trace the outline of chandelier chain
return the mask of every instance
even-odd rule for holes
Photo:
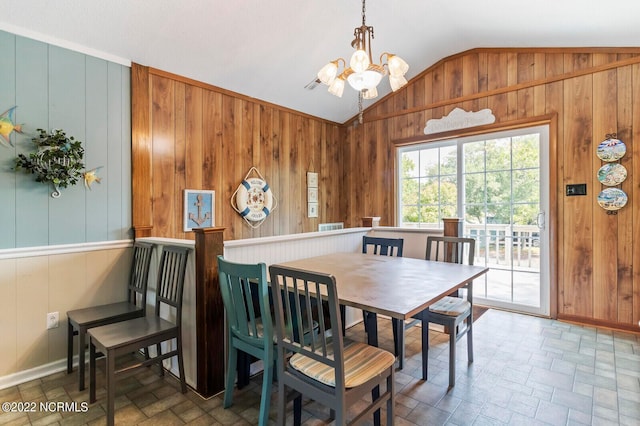
[[[363,0],[362,3],[362,25],[365,26],[366,26],[366,16],[365,11],[366,13],[366,8],[365,6],[366,0]]]

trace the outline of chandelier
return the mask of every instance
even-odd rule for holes
[[[352,88],[359,92],[359,122],[362,123],[362,99],[375,99],[378,95],[377,86],[388,72],[390,85],[393,92],[408,84],[405,75],[409,67],[405,61],[396,55],[385,52],[380,55],[379,64],[373,63],[371,47],[371,41],[374,37],[374,27],[366,25],[365,6],[365,0],[362,0],[362,26],[354,28],[354,39],[350,44],[356,50],[350,58],[349,67],[346,66],[346,61],[342,58],[331,61],[318,72],[317,77],[323,83],[329,86],[328,91],[335,96],[342,97],[346,80]],[[339,65],[342,64],[343,71],[338,75]],[[387,61],[383,63],[385,56]]]

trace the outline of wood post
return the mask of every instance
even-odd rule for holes
[[[224,227],[215,227],[213,228],[195,228],[195,251],[196,321],[197,326],[196,337],[197,392],[204,397],[209,397],[225,389],[225,351],[224,308],[219,284],[217,260],[217,256],[223,254],[223,235]]]
[[[365,227],[375,227],[379,226],[380,221],[381,217],[363,217],[362,220],[362,226]]]
[[[143,66],[133,63],[131,70],[131,134],[132,138],[131,157],[132,179],[132,223],[136,233],[135,238],[151,236],[151,230],[153,226],[153,183],[152,179],[153,161],[152,156],[153,152],[151,132],[151,109],[149,71],[148,67]]]
[[[151,237],[151,232],[153,228],[152,226],[135,226],[133,227],[134,235],[134,239],[146,237]]]
[[[459,218],[443,218],[444,226],[444,237],[463,237],[463,219]],[[446,257],[444,260],[447,262],[454,262],[454,251],[458,248],[449,242],[448,247],[443,247]]]
[[[444,236],[460,237],[463,236],[463,218],[443,218],[444,226]]]

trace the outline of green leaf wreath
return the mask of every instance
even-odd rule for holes
[[[20,153],[16,159],[16,169],[24,169],[24,171],[36,175],[35,180],[39,182],[52,183],[56,189],[76,184],[83,175],[84,166],[83,162],[84,150],[80,141],[76,141],[73,136],[67,137],[64,131],[57,129],[49,133],[42,129],[38,129],[39,135],[31,139],[36,146],[37,152],[26,155]]]

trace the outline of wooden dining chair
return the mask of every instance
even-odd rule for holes
[[[388,238],[374,237],[363,235],[362,254],[371,254],[385,256],[390,256],[403,257],[403,247],[404,239],[400,238]],[[392,326],[394,341],[394,350],[395,354],[398,358],[399,369],[403,369],[404,361],[404,330],[405,326],[404,322],[396,318],[392,318]],[[372,314],[363,309],[363,320],[366,334],[368,333],[367,322],[367,316]],[[342,318],[344,322],[344,314]]]
[[[403,253],[403,248],[404,238],[388,238],[374,237],[363,235],[362,252],[364,254],[372,254],[386,256],[391,256],[402,257]]]
[[[162,360],[177,356],[179,375],[182,393],[186,393],[187,389],[185,380],[182,350],[182,305],[184,281],[189,247],[163,246],[158,272],[155,299],[155,314],[88,329],[90,340],[89,362],[90,372],[90,403],[96,402],[96,356],[98,351],[105,355],[107,402],[107,425],[114,425],[114,406],[116,382],[117,375],[139,367],[158,364],[160,368],[160,376],[165,375]],[[116,367],[116,358],[121,355],[133,353],[156,345],[156,356],[151,358],[145,357],[144,361],[128,363]],[[176,339],[172,350],[163,353],[161,344]],[[161,306],[163,315],[175,313],[174,322],[161,317]]]
[[[148,284],[148,277],[153,249],[152,244],[135,241],[133,248],[133,257],[129,277],[126,301],[67,311],[68,328],[67,333],[67,374],[72,373],[73,351],[73,336],[78,334],[78,368],[79,390],[85,390],[85,358],[86,334],[88,329],[95,327],[118,322],[134,318],[145,316]]]
[[[336,426],[359,423],[373,414],[375,425],[380,423],[380,408],[386,404],[387,426],[394,423],[394,355],[382,349],[359,342],[347,342],[337,326],[330,330],[332,324],[341,325],[335,278],[329,275],[271,265],[269,269],[272,289],[277,289],[293,297],[274,298],[277,349],[278,383],[278,410],[277,425],[284,425],[287,400],[286,389],[294,390],[294,425],[301,425],[302,394],[332,409]],[[306,315],[308,321],[318,317],[318,333],[311,334],[309,339],[302,338],[293,331],[301,326]],[[348,422],[347,412],[355,407],[360,411]],[[330,325],[325,322],[325,305],[329,308]],[[384,383],[386,391],[380,395],[380,387]],[[367,400],[371,392],[371,403]]]
[[[270,402],[275,357],[273,328],[272,323],[266,265],[262,263],[256,264],[248,264],[236,263],[225,260],[222,256],[217,256],[220,287],[227,320],[228,343],[228,361],[224,397],[224,408],[230,407],[233,403],[233,392],[238,362],[238,350],[263,361],[264,368],[259,417],[259,426],[268,425]],[[257,309],[254,302],[258,298]],[[257,287],[257,291],[251,290]]]
[[[426,316],[428,322],[439,324],[444,326],[450,337],[449,342],[449,387],[455,386],[456,343],[463,336],[467,335],[467,344],[468,362],[473,363],[473,340],[472,336],[473,324],[473,280],[461,288],[460,294],[456,293],[445,297],[433,304],[421,314]],[[463,264],[473,265],[475,253],[475,240],[471,238],[428,236],[425,259]]]

